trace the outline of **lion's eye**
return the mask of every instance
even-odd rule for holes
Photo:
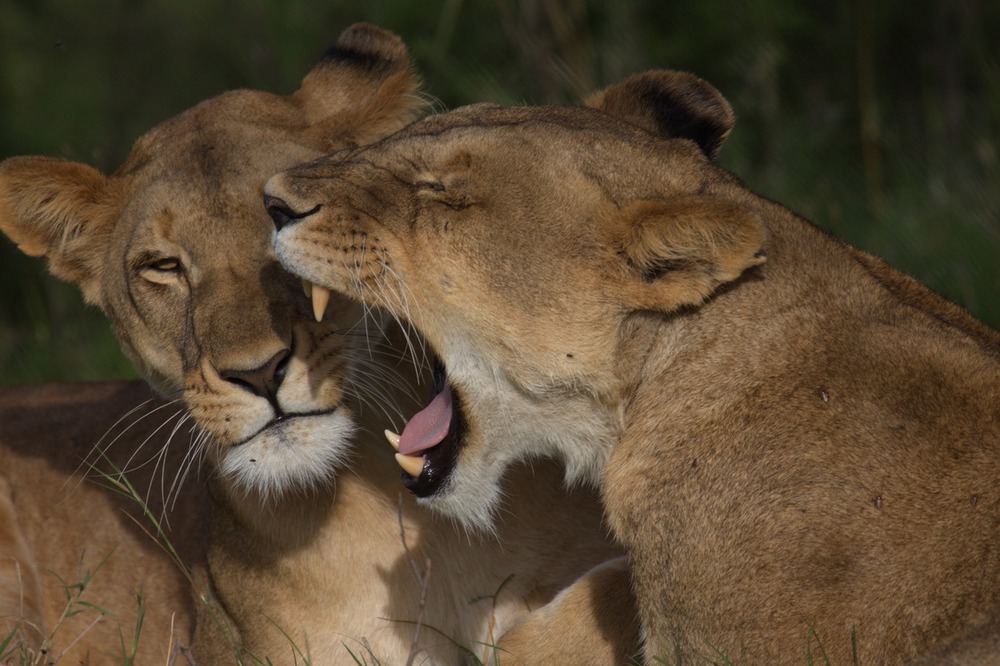
[[[180,263],[178,259],[172,258],[166,258],[149,263],[146,268],[160,272],[177,272],[180,268]]]
[[[183,267],[181,262],[178,258],[172,257],[167,257],[148,260],[140,265],[140,272],[143,278],[151,282],[164,284],[173,282],[183,271]]]

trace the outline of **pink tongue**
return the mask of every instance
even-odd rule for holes
[[[399,452],[408,455],[412,455],[438,445],[447,436],[452,416],[452,394],[449,387],[445,386],[444,390],[433,398],[429,405],[417,413],[409,420],[400,436]]]

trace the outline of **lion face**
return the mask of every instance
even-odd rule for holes
[[[138,140],[123,166],[109,178],[82,164],[46,158],[13,158],[0,165],[0,226],[28,254],[46,256],[53,274],[79,284],[87,300],[105,310],[129,358],[157,389],[182,400],[195,426],[193,455],[202,449],[228,483],[246,493],[268,496],[323,481],[344,457],[353,427],[350,406],[357,397],[356,372],[370,363],[370,341],[360,306],[339,297],[313,311],[299,281],[285,272],[275,260],[270,240],[273,226],[258,204],[268,174],[328,152],[375,139],[409,122],[421,103],[415,92],[418,84],[402,42],[389,32],[361,24],[347,30],[294,94],[284,97],[251,91],[230,92],[203,103],[153,129]]]
[[[611,415],[624,403],[617,360],[623,345],[631,345],[630,321],[649,312],[670,312],[699,304],[721,285],[762,261],[763,225],[757,216],[739,204],[705,192],[710,181],[721,177],[710,160],[730,129],[733,114],[715,89],[689,75],[663,71],[635,77],[594,97],[589,108],[505,108],[477,105],[424,120],[371,147],[321,159],[274,176],[265,187],[265,202],[279,230],[274,243],[279,260],[295,274],[385,309],[419,328],[442,360],[438,396],[407,424],[398,445],[412,468],[408,487],[445,511],[475,525],[486,523],[499,496],[498,481],[511,461],[536,455],[558,455],[566,462],[569,479],[598,480],[620,426]]]

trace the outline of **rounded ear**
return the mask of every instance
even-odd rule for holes
[[[111,180],[87,165],[60,159],[44,157],[15,157],[0,163],[0,229],[18,245],[19,249],[30,256],[45,256],[50,272],[59,278],[79,285],[87,302],[100,305],[100,275],[105,257],[105,252],[115,221],[118,208],[118,199]]]
[[[393,132],[411,122],[428,103],[418,92],[421,84],[403,41],[391,32],[372,25],[360,23],[349,27],[327,51],[321,60],[305,77],[300,88],[292,97],[302,107],[308,125],[307,138],[324,150],[342,146],[345,138],[356,143],[367,143]],[[334,144],[326,145],[329,141],[328,136],[338,140]]]
[[[622,297],[626,306],[633,309],[672,312],[682,307],[700,305],[722,285],[737,279],[744,271],[765,261],[763,248],[766,232],[762,220],[754,213],[734,203],[713,196],[689,195],[666,200],[640,201],[619,212],[610,213],[602,223],[603,232],[622,261],[627,277]]]
[[[596,93],[586,100],[586,105],[616,116],[664,138],[682,138],[694,141],[709,158],[715,158],[735,123],[735,115],[729,103],[715,87],[692,74],[670,70],[657,70],[636,75]]]

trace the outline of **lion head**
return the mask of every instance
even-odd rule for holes
[[[271,223],[258,204],[266,175],[328,152],[369,142],[409,123],[424,103],[417,93],[419,83],[403,43],[394,34],[362,23],[347,29],[290,96],[243,90],[221,94],[163,123],[138,139],[123,166],[109,177],[84,164],[46,157],[16,157],[0,163],[0,228],[28,255],[45,257],[52,274],[79,285],[87,301],[105,311],[128,357],[157,390],[184,402],[196,427],[195,447],[213,462],[227,484],[245,493],[270,496],[324,481],[346,453],[346,441],[354,426],[348,405],[360,390],[354,376],[369,360],[370,339],[359,307],[339,298],[312,308],[299,283],[279,266],[271,249]]]
[[[733,114],[726,100],[706,82],[681,72],[643,74],[594,96],[587,108],[506,108],[480,104],[423,120],[376,145],[322,159],[275,176],[266,186],[265,199],[277,226],[276,249],[280,261],[302,277],[380,306],[417,326],[443,361],[437,398],[408,424],[398,445],[410,472],[408,487],[440,508],[473,524],[486,524],[499,496],[498,480],[513,461],[537,455],[555,455],[566,461],[569,479],[598,481],[609,451],[602,443],[617,437],[618,422],[605,416],[617,400],[618,344],[629,317],[650,311],[669,312],[699,304],[719,287],[762,261],[763,226],[759,218],[738,204],[701,192],[712,159],[732,127]]]

